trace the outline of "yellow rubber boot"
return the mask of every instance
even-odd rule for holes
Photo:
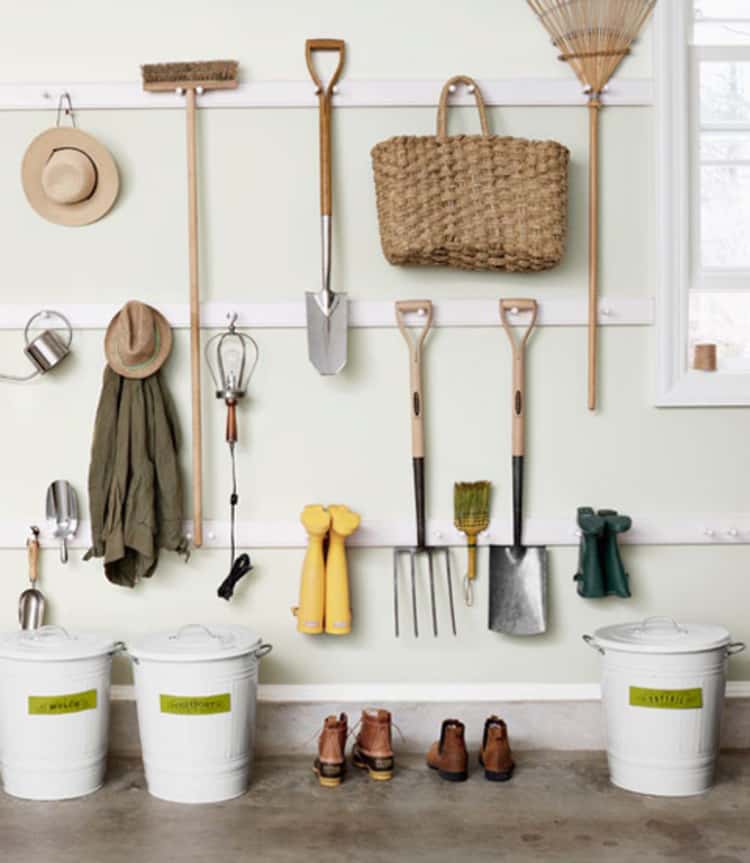
[[[329,531],[331,520],[330,514],[322,505],[310,505],[305,507],[301,515],[301,521],[308,534],[308,546],[304,560],[301,579],[299,607],[294,611],[297,616],[297,631],[310,634],[321,634],[324,630],[325,576],[324,541]]]
[[[350,594],[345,542],[358,528],[361,520],[359,515],[342,505],[332,505],[328,508],[331,515],[331,528],[327,562],[326,579],[325,631],[329,634],[344,635],[351,633],[351,613]]]

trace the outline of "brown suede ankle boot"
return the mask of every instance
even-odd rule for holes
[[[515,766],[513,760],[507,733],[506,723],[498,717],[493,715],[485,721],[482,744],[479,755],[479,764],[484,767],[485,779],[492,781],[508,781],[511,777]]]
[[[465,743],[465,725],[457,719],[447,719],[442,722],[440,739],[433,743],[427,755],[427,763],[430,768],[437,770],[440,777],[448,781],[456,782],[465,781],[468,777],[468,754]]]
[[[347,723],[347,715],[343,712],[338,719],[333,715],[326,717],[318,742],[318,755],[314,763],[313,770],[317,774],[321,787],[336,787],[341,783],[345,770],[345,746],[348,732]]]
[[[354,766],[368,770],[370,778],[377,780],[390,780],[393,774],[394,764],[391,730],[391,714],[385,710],[362,710],[361,725],[352,753],[352,762]]]

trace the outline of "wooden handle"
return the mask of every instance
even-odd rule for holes
[[[190,88],[186,93],[187,152],[188,172],[188,229],[189,251],[190,293],[190,342],[192,411],[193,523],[193,542],[196,547],[202,546],[202,440],[201,415],[200,313],[198,245],[198,219],[196,163],[196,93]]]
[[[331,94],[342,73],[345,57],[345,41],[338,39],[308,39],[305,44],[306,62],[310,75],[318,90],[319,108],[320,191],[320,214],[330,216],[332,212],[331,146]],[[323,85],[314,65],[313,56],[314,51],[337,51],[339,55],[338,64],[327,86]]]
[[[228,399],[227,404],[226,442],[230,443],[236,443],[238,439],[237,426],[237,419],[236,408],[237,402],[233,399]]]
[[[448,97],[451,92],[451,87],[455,88],[456,84],[463,84],[472,89],[479,115],[482,133],[485,137],[489,135],[489,128],[484,101],[480,90],[474,79],[464,75],[458,75],[448,80],[443,87],[439,100],[437,120],[437,138],[444,138],[447,134],[447,117]]]
[[[398,326],[409,348],[410,360],[410,388],[412,443],[412,458],[424,458],[424,426],[423,415],[424,411],[422,379],[422,349],[428,333],[431,327],[433,315],[433,307],[431,301],[427,300],[399,301],[395,305]],[[405,317],[407,313],[422,313],[424,317],[424,325],[417,338],[413,339],[406,326]]]
[[[513,368],[512,375],[513,383],[512,406],[512,456],[524,456],[525,389],[525,348],[536,321],[538,308],[536,301],[532,299],[511,299],[501,300],[499,304],[501,321],[510,342],[513,354]],[[513,309],[531,313],[531,319],[521,339],[517,341],[514,335],[512,327],[506,314]]]
[[[477,549],[477,540],[474,534],[467,535],[468,549],[468,560],[467,581],[473,581],[476,577]]]
[[[37,582],[38,576],[39,543],[35,535],[34,537],[27,540],[27,547],[29,574],[29,581],[33,586]]]
[[[597,349],[598,287],[598,166],[599,110],[602,104],[596,97],[589,101],[589,276],[588,343],[588,410],[595,410],[597,402],[597,369],[598,353]]]

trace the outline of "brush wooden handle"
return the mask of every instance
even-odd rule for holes
[[[598,288],[598,189],[599,113],[601,102],[595,97],[589,101],[589,239],[588,338],[588,409],[592,411],[596,409],[597,399],[597,368],[598,354],[597,350]]]
[[[201,396],[200,329],[200,307],[199,284],[197,183],[196,168],[196,94],[194,89],[188,89],[185,94],[186,102],[187,161],[188,167],[188,225],[190,292],[190,346],[191,368],[192,419],[193,544],[198,547],[202,546],[202,451]]]
[[[410,388],[412,443],[412,455],[415,459],[424,457],[423,389],[422,382],[422,351],[425,340],[431,327],[433,316],[433,307],[431,301],[427,300],[399,301],[395,305],[397,324],[409,348],[410,362]],[[413,339],[409,333],[405,320],[405,314],[422,312],[424,316],[424,325],[417,338]]]
[[[525,348],[536,321],[538,308],[536,301],[532,299],[509,299],[500,301],[499,305],[501,321],[511,345],[513,358],[512,435],[512,456],[524,456],[525,388]],[[512,326],[507,317],[507,312],[513,309],[531,313],[531,319],[521,339],[517,341],[514,335]]]
[[[308,39],[305,44],[306,62],[311,77],[317,87],[319,104],[320,170],[321,193],[320,208],[321,215],[332,215],[331,147],[331,94],[342,73],[345,57],[345,41],[338,39]],[[327,86],[323,85],[314,65],[313,53],[317,51],[336,51],[339,55],[338,64]]]
[[[29,573],[29,580],[32,586],[36,584],[38,577],[39,541],[35,536],[27,540],[27,550]]]

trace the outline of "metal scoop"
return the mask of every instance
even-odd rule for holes
[[[74,538],[78,525],[78,503],[75,491],[68,481],[62,480],[56,480],[49,486],[46,498],[46,518],[54,537],[60,540],[60,557],[62,563],[68,563],[68,541]]]
[[[43,623],[46,602],[43,594],[35,586],[38,578],[39,534],[39,528],[32,525],[31,530],[33,535],[27,542],[29,569],[29,579],[31,587],[23,591],[19,599],[19,622],[23,630],[38,629]]]

